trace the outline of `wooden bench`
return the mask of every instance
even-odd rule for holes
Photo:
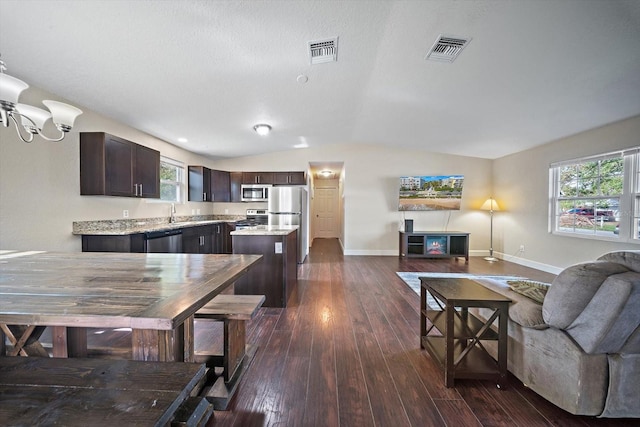
[[[20,357],[0,356],[0,419],[12,425],[55,425],[78,426],[105,425],[128,426],[138,425],[161,426],[204,426],[213,414],[212,406],[206,399],[195,397],[201,386],[206,374],[206,366],[191,363],[175,362],[149,362],[101,359]]]
[[[220,294],[213,298],[210,302],[195,313],[195,318],[198,322],[207,321],[222,321],[224,330],[223,355],[213,354],[213,351],[196,351],[195,360],[200,363],[204,362],[209,367],[223,367],[222,377],[224,384],[218,382],[211,387],[207,394],[216,409],[224,409],[234,393],[239,381],[255,352],[255,349],[247,348],[246,341],[246,321],[252,319],[265,300],[265,295],[236,295]]]

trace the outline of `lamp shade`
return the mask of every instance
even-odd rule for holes
[[[49,100],[44,100],[43,103],[50,110],[52,115],[53,121],[56,125],[61,125],[66,126],[70,128],[73,127],[74,122],[77,117],[82,114],[82,110],[67,104],[61,102]]]
[[[500,209],[499,205],[498,204],[495,199],[491,198],[488,198],[483,204],[480,209],[482,210],[493,211],[499,211]]]
[[[38,130],[42,130],[46,121],[53,116],[48,111],[25,104],[20,104],[20,103],[16,105],[16,109],[22,117],[22,125],[28,128],[33,127],[35,123],[35,125]],[[33,122],[29,121],[30,118]]]
[[[16,104],[21,93],[23,91],[29,87],[29,85],[22,81],[18,79],[3,73],[0,73],[0,101],[9,102],[7,103]]]

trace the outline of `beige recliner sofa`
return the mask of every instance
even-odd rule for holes
[[[511,298],[509,321],[508,369],[528,387],[554,404],[573,414],[606,417],[640,417],[640,251],[619,251],[605,254],[596,261],[583,263],[566,268],[554,280],[541,304],[512,291],[505,283],[486,279],[476,280],[485,286]],[[476,311],[477,315],[486,319],[486,312]],[[495,356],[495,348],[489,347],[489,351]]]

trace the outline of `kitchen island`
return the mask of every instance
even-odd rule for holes
[[[233,250],[233,254],[259,254],[263,256],[263,261],[235,283],[234,288],[235,294],[246,295],[266,295],[264,307],[286,307],[295,293],[297,286],[297,240],[298,226],[254,226],[231,232]]]
[[[194,313],[245,274],[261,259],[259,255],[140,254],[106,253],[65,253],[0,251],[0,357],[6,353],[5,334],[19,347],[21,338],[25,342],[29,336],[15,337],[8,325],[53,326],[53,355],[57,357],[87,357],[86,328],[132,328],[132,353],[135,360],[158,361],[194,361]]]

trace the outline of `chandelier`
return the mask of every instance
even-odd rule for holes
[[[48,141],[61,141],[71,129],[77,116],[83,113],[80,109],[61,102],[50,100],[42,101],[49,111],[29,105],[18,103],[18,99],[22,91],[30,86],[24,82],[4,73],[6,69],[4,62],[0,59],[0,122],[5,127],[9,127],[9,118],[14,124],[18,135],[23,142],[30,143],[36,134]],[[52,138],[43,134],[43,127],[50,118],[60,133],[59,137]],[[17,123],[20,118],[21,126]],[[20,131],[23,126],[24,132]]]

